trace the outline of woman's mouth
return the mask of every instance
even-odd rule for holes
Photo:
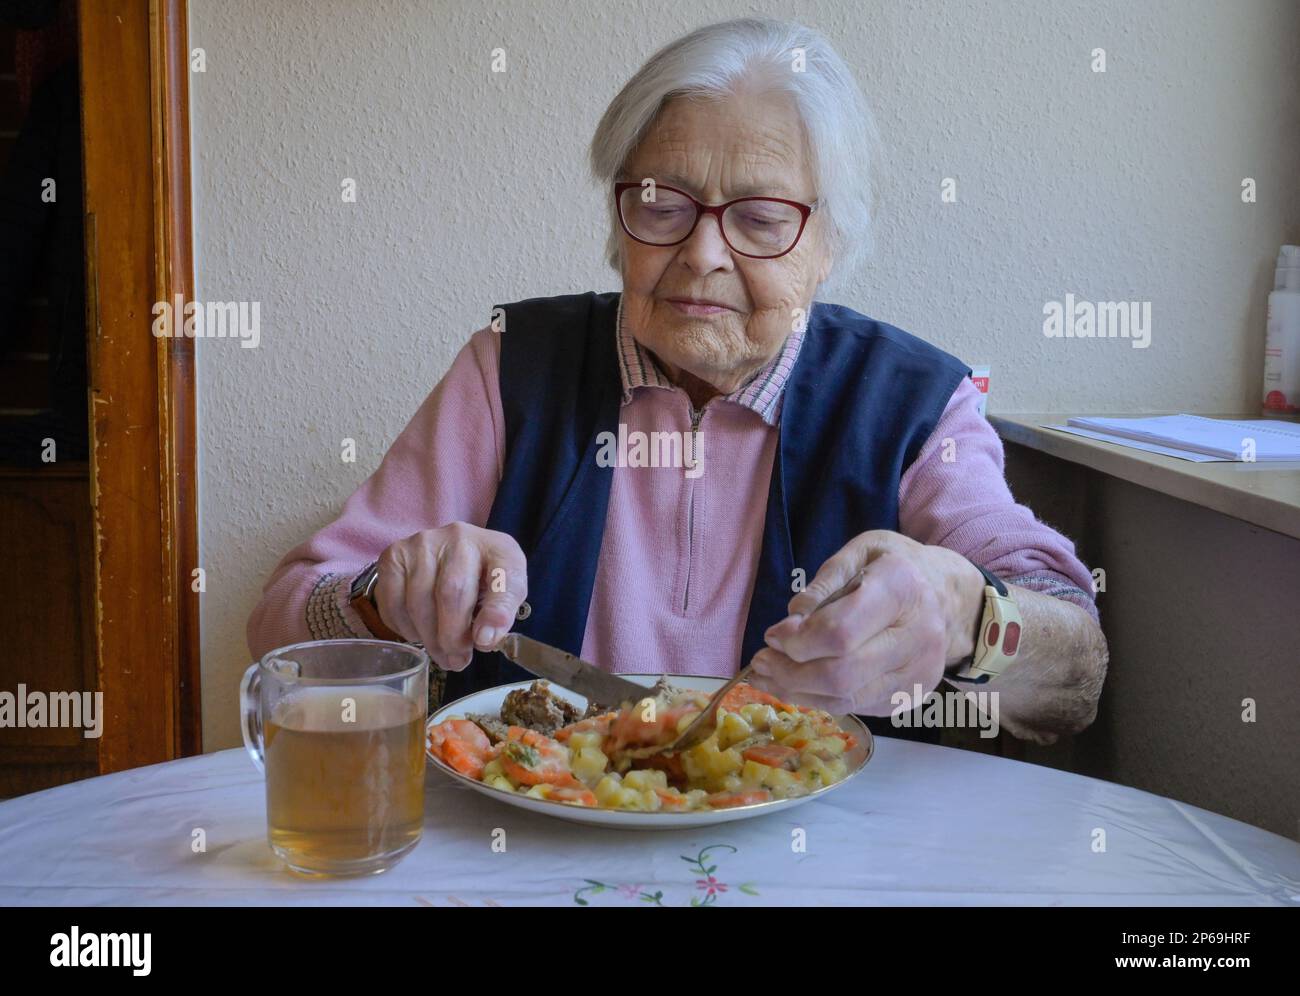
[[[716,314],[734,310],[727,306],[714,302],[689,298],[668,298],[668,302],[681,313],[692,316],[700,316]]]

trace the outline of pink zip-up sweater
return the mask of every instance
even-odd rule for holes
[[[616,467],[581,656],[613,671],[728,676],[735,673],[756,572],[784,385],[803,340],[795,331],[775,359],[739,391],[707,402],[697,424],[704,441],[702,473],[678,468]],[[281,645],[312,639],[370,635],[347,601],[350,581],[392,543],[413,533],[457,521],[485,526],[502,472],[505,444],[498,376],[499,337],[489,326],[474,334],[368,479],[349,497],[339,517],[287,553],[273,572],[247,625],[247,639],[255,658]],[[900,532],[922,543],[943,545],[968,557],[1007,581],[1074,602],[1096,616],[1090,571],[1075,556],[1073,544],[1015,501],[1004,480],[1002,442],[977,408],[979,392],[968,379],[957,388],[929,440],[899,483]],[[623,394],[620,420],[629,432],[691,431],[693,405],[622,326],[621,303],[617,329]]]

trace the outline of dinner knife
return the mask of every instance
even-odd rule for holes
[[[635,703],[651,695],[651,688],[607,672],[569,653],[518,633],[511,632],[504,637],[497,649],[509,659],[531,673],[577,693],[602,706],[615,708],[625,703]]]

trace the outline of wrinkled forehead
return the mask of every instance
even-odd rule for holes
[[[813,176],[804,126],[792,99],[785,93],[738,95],[720,99],[675,99],[665,104],[622,170],[625,179],[636,180],[652,178],[659,183],[681,188],[698,197],[721,196],[730,198],[762,194],[796,199],[815,196]]]

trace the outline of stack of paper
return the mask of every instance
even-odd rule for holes
[[[1155,452],[1197,462],[1223,461],[1258,462],[1300,460],[1300,424],[1271,419],[1243,420],[1218,419],[1186,414],[1165,416],[1128,418],[1086,417],[1069,418],[1067,425],[1051,425],[1047,427],[1151,452]]]

